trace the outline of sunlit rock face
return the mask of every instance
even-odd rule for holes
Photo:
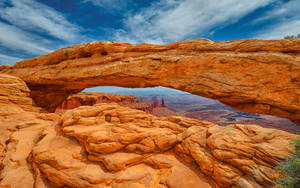
[[[139,98],[132,96],[121,95],[115,94],[98,93],[94,92],[90,92],[86,93],[80,93],[71,95],[56,108],[55,112],[59,113],[63,113],[67,110],[76,108],[80,106],[92,106],[98,103],[112,103],[114,102],[119,104],[123,106],[129,106],[133,108],[142,110],[146,111],[146,109],[150,107],[150,104],[145,103],[141,103],[139,102]]]
[[[53,126],[49,126],[42,134],[42,138],[35,146],[32,151],[32,162],[36,172],[43,174],[46,179],[56,186],[89,187],[105,186],[110,187],[161,187],[176,188],[186,187],[190,188],[205,187],[252,187],[258,188],[263,187],[271,187],[279,174],[274,170],[274,166],[292,152],[292,147],[288,142],[297,136],[279,130],[263,128],[255,125],[245,125],[237,124],[224,127],[212,123],[181,117],[156,117],[144,112],[126,107],[122,107],[115,103],[100,103],[93,106],[84,106],[65,112]]]
[[[44,113],[43,109],[33,106],[34,104],[32,100],[29,96],[30,92],[24,81],[19,78],[13,76],[0,74],[0,187],[11,187],[17,188],[21,187],[28,188],[33,188],[35,183],[34,176],[31,165],[28,161],[32,149],[39,138],[43,130],[47,127],[52,125],[55,120],[60,116],[52,113]]]
[[[148,88],[146,91],[139,92],[145,89],[128,89],[130,95],[112,94],[93,92],[84,92],[70,95],[62,104],[57,107],[55,112],[60,114],[70,109],[76,108],[80,106],[92,106],[98,103],[117,103],[121,106],[129,107],[135,109],[144,111],[153,115],[161,117],[172,116],[182,116],[197,119],[203,121],[208,121],[219,125],[242,124],[254,124],[269,128],[275,128],[296,134],[300,134],[299,126],[294,124],[287,119],[285,119],[274,116],[258,114],[254,114],[237,111],[217,101],[186,93],[182,94],[178,94],[179,90],[173,90],[177,92],[169,93],[161,93],[154,88],[152,89]],[[109,93],[109,88],[105,88]],[[122,91],[114,91],[118,92],[122,93]],[[103,89],[98,87],[97,89]]]
[[[94,42],[86,44],[82,44],[58,50],[52,53],[20,62],[11,67],[7,66],[0,67],[0,72],[17,76],[24,80],[31,90],[31,96],[37,105],[52,111],[72,93],[76,93],[88,87],[110,85],[128,87],[140,87],[163,86],[177,89],[210,98],[216,99],[236,109],[249,112],[268,114],[287,118],[300,125],[300,62],[299,58],[300,52],[300,40],[275,40],[271,41],[257,40],[239,40],[223,42],[215,42],[204,39],[194,39],[196,40],[185,41],[164,45],[151,45],[147,44],[137,45],[115,42]]]
[[[69,187],[84,188],[88,187],[103,188],[200,188],[264,188],[272,187],[280,174],[274,169],[277,164],[294,151],[290,141],[300,136],[279,130],[265,128],[255,125],[236,124],[221,126],[210,122],[175,116],[165,117],[157,117],[143,111],[121,106],[116,103],[99,103],[93,106],[83,106],[67,111],[62,114],[50,113],[71,94],[76,93],[85,88],[102,85],[111,85],[129,87],[165,86],[216,99],[241,110],[287,117],[297,123],[300,117],[299,65],[300,41],[292,40],[273,41],[245,40],[222,42],[214,42],[203,39],[198,39],[160,46],[156,45],[133,45],[124,43],[104,42],[96,42],[69,47],[37,58],[23,61],[13,66],[0,66],[0,187],[27,188]]]
[[[272,187],[279,175],[274,169],[277,163],[292,153],[293,147],[289,141],[299,136],[278,130],[263,128],[256,125],[249,125],[235,124],[223,127],[209,122],[176,116],[166,117],[159,117],[151,115],[143,111],[121,106],[116,103],[99,103],[93,106],[83,106],[67,111],[61,115],[46,112],[35,106],[29,95],[31,91],[21,79],[13,76],[0,74],[0,153],[0,179],[0,187],[32,188],[61,187],[69,187],[84,188],[88,187],[121,188],[125,187],[132,188],[200,188],[226,188],[232,187],[241,188],[248,187],[259,188]]]

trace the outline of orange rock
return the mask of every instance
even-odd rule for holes
[[[111,94],[92,92],[86,92],[84,93],[72,94],[61,104],[56,108],[55,112],[58,113],[62,113],[69,109],[73,109],[78,107],[81,106],[91,106],[98,103],[110,103],[115,102],[121,105],[122,106],[128,106],[128,107],[144,111],[153,114],[153,109],[149,103],[143,102],[139,102],[139,98],[132,96],[123,95],[115,94]],[[166,113],[162,114],[165,115]]]
[[[289,143],[291,139],[299,136],[277,130],[264,128],[254,125],[232,125],[223,127],[210,123],[182,117],[158,117],[150,115],[144,112],[120,106],[115,103],[100,103],[93,106],[84,106],[65,112],[54,128],[52,126],[50,133],[42,133],[46,135],[36,146],[33,150],[33,161],[39,170],[43,172],[50,181],[57,185],[65,185],[73,187],[75,182],[78,187],[93,187],[94,180],[86,179],[82,182],[86,166],[100,161],[103,165],[102,173],[92,176],[96,179],[102,179],[96,185],[118,187],[122,186],[143,187],[151,187],[165,186],[173,188],[186,187],[196,187],[200,185],[204,187],[272,187],[277,173],[274,169],[274,166],[292,152],[292,147]],[[80,144],[69,138],[61,135],[66,135],[77,139]],[[105,118],[109,113],[112,118],[109,122]],[[82,153],[82,149],[86,150],[86,154]],[[109,170],[104,175],[104,170]],[[104,181],[104,177],[110,179]]]
[[[85,93],[71,94],[61,105],[56,108],[55,112],[60,114],[65,112],[66,110],[75,108],[86,105],[91,106],[98,103],[110,103],[115,102],[122,106],[126,106],[135,109],[141,110],[159,117],[170,116],[174,116],[178,115],[196,119],[203,121],[208,121],[219,125],[240,124],[254,124],[269,128],[274,128],[297,134],[300,134],[300,129],[288,120],[274,116],[254,114],[250,114],[237,111],[233,111],[229,108],[226,108],[221,104],[216,101],[207,99],[192,95],[168,95],[164,96],[168,101],[168,105],[165,105],[163,98],[160,103],[156,97],[153,97],[149,102],[146,98],[123,95],[90,92],[83,92]],[[204,100],[199,101],[199,98]]]
[[[34,104],[29,96],[30,92],[24,81],[19,78],[12,76],[0,74],[0,166],[1,178],[0,187],[34,187],[34,176],[31,167],[27,161],[33,147],[38,140],[43,129],[52,124],[53,121],[58,118],[59,115],[47,113],[40,113],[42,109],[32,106]]]
[[[167,45],[152,45],[146,44],[138,45],[116,42],[95,42],[64,48],[43,56],[19,62],[14,66],[0,66],[0,72],[17,76],[23,79],[31,90],[31,95],[38,106],[46,108],[53,112],[59,104],[67,98],[70,94],[77,93],[85,88],[97,86],[147,87],[158,86],[163,86],[181,90],[205,97],[216,99],[236,109],[249,112],[268,114],[287,118],[300,125],[300,63],[299,59],[300,49],[300,40],[258,40],[250,39],[221,42],[215,42],[205,39],[197,39],[174,43]]]
[[[120,187],[155,188],[179,188],[183,187],[192,188],[208,188],[231,187],[240,188],[251,187],[256,188],[271,187],[278,175],[273,166],[292,152],[292,146],[289,144],[290,140],[299,136],[273,129],[268,129],[253,125],[243,125],[237,124],[224,127],[208,122],[182,117],[157,117],[142,111],[120,106],[115,103],[100,103],[93,106],[82,106],[68,111],[61,115],[43,112],[40,108],[34,106],[29,94],[30,90],[22,80],[16,77],[0,74],[0,91],[1,95],[0,106],[0,126],[1,178],[0,187],[44,188],[49,187],[91,187],[116,188]]]

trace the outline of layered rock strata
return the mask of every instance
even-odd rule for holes
[[[129,106],[133,108],[145,111],[149,111],[150,109],[150,104],[146,103],[140,103],[138,98],[133,96],[120,95],[116,94],[111,94],[92,92],[86,92],[84,93],[80,93],[71,95],[56,108],[55,112],[62,113],[66,111],[67,110],[76,108],[80,106],[93,106],[94,104],[101,103],[110,103],[114,102],[119,104],[123,106]]]
[[[254,125],[233,124],[226,126],[219,126],[212,123],[181,117],[157,117],[144,112],[112,103],[108,104],[100,103],[93,106],[84,106],[70,110],[61,115],[50,113],[71,94],[76,93],[85,88],[102,85],[110,85],[128,87],[141,87],[164,86],[219,100],[237,109],[252,112],[270,114],[288,118],[297,123],[300,123],[300,40],[265,41],[259,40],[243,40],[223,42],[215,42],[203,39],[198,39],[163,45],[137,45],[115,42],[96,42],[65,48],[43,56],[20,62],[13,66],[0,66],[0,188],[27,188],[71,187],[120,188],[180,188],[184,187],[223,188],[259,188],[272,187],[279,176],[274,167],[294,151],[290,141],[300,136],[278,130],[264,128]]]
[[[56,108],[55,112],[58,113],[63,113],[67,110],[76,108],[80,106],[92,106],[98,103],[118,103],[119,105],[129,107],[134,109],[141,110],[154,115],[157,116],[169,116],[176,115],[176,113],[168,109],[165,105],[166,104],[158,104],[158,101],[154,102],[150,101],[149,102],[145,99],[132,96],[115,94],[111,94],[92,92],[84,92],[86,93],[73,94],[68,97],[65,101]]]
[[[14,67],[4,66],[0,67],[0,72],[17,76],[24,80],[31,90],[31,96],[37,105],[52,111],[71,94],[76,93],[88,87],[101,86],[144,87],[163,86],[177,89],[210,98],[216,99],[234,108],[242,111],[274,115],[290,119],[297,124],[300,124],[300,40],[240,40],[221,42],[215,42],[204,39],[196,39],[194,40],[178,42],[167,45],[154,45],[146,44],[138,45],[116,42],[95,42],[64,48],[43,56],[19,62]]]
[[[208,121],[219,125],[240,124],[254,124],[262,126],[262,127],[279,129],[281,130],[300,135],[300,128],[288,120],[274,116],[257,114],[253,114],[237,111],[234,110],[220,103],[219,102],[193,95],[188,95],[188,94],[176,96],[177,95],[168,95],[164,96],[168,102],[165,104],[163,99],[159,100],[155,97],[150,97],[146,98],[115,94],[111,94],[91,92],[83,92],[85,93],[72,94],[56,109],[55,113],[63,113],[67,110],[76,108],[85,105],[91,106],[98,103],[110,103],[115,102],[122,106],[126,106],[135,109],[144,111],[153,115],[161,117],[166,116],[182,116],[197,119],[203,121]]]
[[[0,187],[23,188],[87,187],[104,188],[180,188],[184,187],[191,188],[213,188],[223,187],[250,188],[271,187],[279,174],[274,169],[277,163],[293,152],[290,140],[299,136],[275,129],[268,129],[253,125],[246,125],[236,124],[223,127],[212,123],[181,117],[157,117],[146,113],[142,111],[120,106],[115,103],[100,103],[93,106],[84,106],[70,110],[61,115],[45,112],[40,108],[36,107],[29,96],[30,92],[24,81],[16,77],[0,74],[0,165]]]
[[[219,187],[260,188],[271,187],[279,175],[274,169],[275,165],[293,151],[289,141],[297,136],[279,130],[263,128],[255,125],[243,125],[237,124],[224,127],[207,122],[181,117],[167,117],[161,118],[150,115],[142,111],[135,110],[127,107],[122,107],[117,104],[100,103],[93,106],[84,106],[65,112],[55,125],[50,127],[42,133],[43,137],[32,150],[32,164],[38,174],[42,174],[52,183],[57,186],[84,187],[119,187],[180,188]]]
[[[28,158],[35,144],[39,138],[42,131],[47,127],[52,125],[54,120],[60,117],[56,114],[48,113],[43,113],[42,109],[34,106],[33,100],[29,97],[30,91],[24,82],[19,78],[12,76],[0,74],[0,181],[0,187],[3,188],[9,187],[14,188],[34,188],[34,175],[30,163],[28,163]]]

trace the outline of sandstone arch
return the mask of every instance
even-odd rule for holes
[[[218,100],[234,108],[242,111],[274,115],[291,119],[295,123],[300,124],[300,40],[275,40],[271,41],[257,40],[240,40],[224,42],[215,42],[205,39],[194,39],[196,40],[185,41],[164,45],[152,45],[146,44],[138,45],[116,42],[95,42],[77,45],[59,50],[39,57],[19,62],[14,66],[0,66],[0,72],[17,76],[23,79],[31,90],[31,96],[37,105],[45,108],[49,111],[53,111],[69,94],[76,93],[88,87],[101,86],[142,87],[164,86],[189,92],[198,95]]]

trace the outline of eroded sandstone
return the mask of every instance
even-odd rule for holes
[[[268,129],[253,125],[246,125],[236,124],[223,127],[212,123],[183,117],[157,117],[141,111],[121,106],[115,103],[100,103],[93,106],[84,106],[70,110],[61,115],[44,112],[42,108],[36,107],[30,96],[30,91],[23,80],[17,77],[0,74],[0,92],[1,96],[0,105],[0,162],[1,166],[0,177],[0,187],[23,188],[87,187],[104,188],[183,188],[216,188],[220,187],[251,188],[260,188],[271,187],[279,174],[273,169],[276,165],[293,151],[289,141],[299,136],[275,129]]]
[[[0,187],[10,187],[14,188],[25,187],[33,187],[34,183],[34,175],[30,166],[27,161],[32,149],[44,128],[51,125],[55,119],[59,117],[58,115],[49,113],[43,113],[43,109],[33,106],[34,104],[32,100],[29,96],[30,92],[24,81],[19,78],[12,76],[0,74],[0,173]]]
[[[293,124],[287,119],[280,118],[275,116],[256,114],[251,114],[233,110],[222,104],[217,101],[208,99],[193,95],[186,94],[184,95],[165,95],[164,99],[158,100],[158,97],[152,95],[152,97],[147,99],[147,97],[137,97],[124,95],[89,92],[83,92],[71,95],[54,111],[61,114],[70,109],[76,108],[80,106],[88,105],[91,106],[98,103],[111,103],[115,102],[122,106],[126,106],[135,109],[141,110],[156,116],[162,117],[167,116],[182,116],[197,119],[203,121],[208,121],[219,125],[240,124],[254,124],[262,126],[262,127],[279,129],[285,131],[296,134],[300,134],[300,130],[298,126]],[[163,101],[166,99],[166,103]]]
[[[37,105],[52,111],[71,94],[76,93],[87,87],[102,86],[143,87],[163,86],[181,90],[205,97],[216,99],[236,109],[248,112],[260,113],[274,115],[290,119],[295,123],[300,124],[300,41],[296,40],[239,40],[223,42],[215,42],[204,39],[194,39],[196,40],[185,41],[164,45],[152,45],[146,44],[138,45],[116,42],[95,42],[64,48],[40,57],[22,61],[11,67],[7,66],[0,67],[0,72],[17,76],[24,80],[31,90],[31,95]]]
[[[268,129],[253,125],[234,124],[224,127],[208,122],[181,117],[157,117],[144,112],[115,104],[100,103],[94,106],[84,106],[70,110],[61,115],[46,112],[43,108],[52,111],[71,94],[76,93],[85,88],[102,85],[110,85],[128,87],[142,87],[163,86],[178,89],[199,95],[219,100],[233,107],[244,111],[270,114],[288,118],[297,123],[300,123],[300,64],[299,60],[300,40],[265,41],[255,40],[244,40],[224,42],[213,42],[202,38],[165,45],[136,45],[114,42],[95,42],[62,49],[40,57],[20,62],[13,66],[0,66],[0,82],[0,187],[25,188],[73,187],[134,188],[161,188],[202,187],[207,188],[214,187],[257,188],[272,187],[279,174],[274,169],[277,163],[293,152],[290,140],[300,136],[273,129]]]
[[[93,187],[101,186],[112,187],[166,187],[170,188],[189,187],[244,187],[271,187],[279,174],[274,169],[275,165],[293,151],[289,141],[298,136],[278,130],[264,128],[254,125],[243,125],[237,124],[224,127],[207,122],[181,117],[156,117],[139,110],[122,107],[117,104],[100,103],[93,106],[84,106],[65,112],[55,126],[43,133],[45,137],[39,142],[33,150],[33,163],[48,179],[56,185],[62,186]],[[86,176],[93,171],[86,172],[86,168],[98,169],[91,178]]]

